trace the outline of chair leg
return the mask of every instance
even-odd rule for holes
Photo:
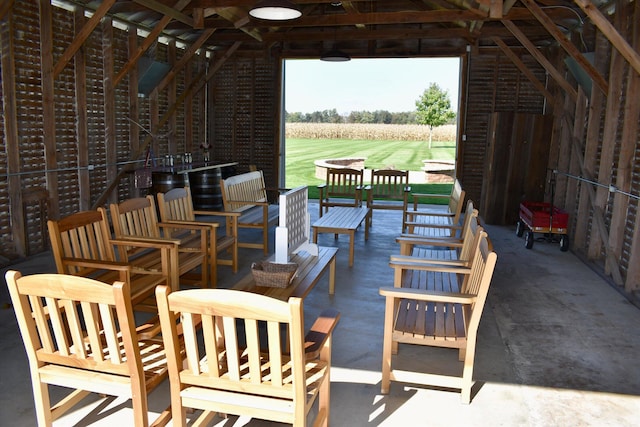
[[[37,373],[35,375],[32,371],[32,383],[36,414],[39,426],[51,426],[53,421],[51,410],[50,399],[47,384],[41,382]]]
[[[390,387],[391,364],[393,341],[392,343],[393,327],[393,312],[394,302],[393,298],[387,298],[385,306],[384,334],[383,341],[382,370],[381,393],[384,394],[388,394]],[[397,342],[396,347],[397,349]]]

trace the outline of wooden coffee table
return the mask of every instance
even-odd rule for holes
[[[298,264],[297,274],[290,285],[284,288],[257,286],[251,272],[234,285],[232,289],[242,290],[269,296],[275,298],[286,301],[291,297],[299,297],[304,299],[317,283],[325,271],[329,268],[329,294],[334,294],[335,288],[335,262],[336,254],[338,249],[331,247],[318,247],[318,256],[314,256],[304,251],[298,253],[291,256],[290,261]]]
[[[355,232],[360,225],[365,221],[365,241],[368,240],[369,228],[371,224],[371,212],[370,208],[364,207],[334,207],[329,209],[327,213],[313,223],[313,241],[317,242],[318,233],[334,233],[336,238],[340,234],[348,234],[350,239],[349,254],[349,267],[353,266],[354,258],[354,242]]]

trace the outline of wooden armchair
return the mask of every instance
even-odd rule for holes
[[[132,303],[136,310],[156,312],[154,293],[156,285],[168,283],[172,261],[178,255],[176,243],[170,242],[138,241],[134,242],[124,239],[112,239],[106,212],[102,207],[97,210],[78,212],[59,220],[51,220],[47,222],[53,255],[58,273],[92,278],[107,283],[122,281],[129,284]],[[146,251],[146,255],[130,260],[125,250],[117,260],[114,247],[126,248],[134,246]]]
[[[230,266],[235,274],[238,269],[238,218],[241,213],[231,212],[203,211],[194,211],[191,194],[189,187],[175,188],[165,193],[157,193],[158,207],[161,221],[168,224],[175,222],[183,224],[192,224],[200,226],[208,226],[210,264],[211,270],[210,274],[212,287],[217,287],[217,264]],[[229,234],[219,236],[217,232],[219,224],[215,222],[196,221],[196,215],[209,215],[221,216],[230,222]],[[177,229],[173,231],[172,237],[178,237],[191,232],[190,230]],[[229,258],[219,258],[218,253],[230,252]]]
[[[390,380],[441,387],[461,389],[461,402],[470,403],[477,332],[497,258],[484,231],[479,232],[470,266],[466,268],[434,265],[431,261],[423,262],[419,259],[389,262],[396,272],[393,288],[381,288],[379,293],[386,298],[385,310],[381,393],[389,393]],[[458,359],[463,362],[461,374],[457,376],[438,373],[411,372],[392,368],[392,354],[398,354],[398,343],[405,343],[458,349]],[[433,280],[433,276],[424,272],[453,272],[455,277],[460,277],[458,281]]]
[[[92,392],[116,396],[125,396],[131,399],[133,410],[133,419],[127,424],[142,427],[149,425],[147,395],[167,377],[166,356],[161,338],[142,339],[138,336],[148,325],[136,329],[129,292],[129,285],[123,281],[109,284],[83,277],[57,274],[38,274],[22,277],[18,271],[8,271],[5,277],[29,362],[38,426],[49,426]],[[49,395],[49,385],[74,389],[67,396],[52,406]],[[170,410],[166,409],[155,421],[153,425],[165,425],[170,419]]]
[[[167,351],[171,394],[172,420],[174,426],[186,426],[186,407],[205,411],[193,425],[204,425],[212,419],[216,413],[242,415],[302,426],[307,426],[307,416],[319,395],[319,409],[314,425],[328,426],[330,394],[331,336],[340,314],[333,310],[324,311],[305,337],[302,299],[293,297],[287,302],[248,292],[224,289],[188,290],[171,293],[165,285],[156,291],[163,337]],[[183,367],[178,355],[177,336],[178,326],[184,331],[187,366]],[[204,346],[200,350],[193,322],[201,321]],[[261,351],[261,343],[269,346]]]
[[[237,246],[245,248],[263,249],[264,256],[268,254],[268,231],[270,227],[276,225],[279,219],[279,207],[269,202],[262,170],[256,170],[222,179],[220,183],[224,209],[225,212],[241,214],[237,220],[238,228],[257,229],[262,231],[262,241],[258,243],[239,241]],[[230,216],[227,220],[227,234],[232,234]],[[271,191],[280,191],[274,189]]]
[[[386,209],[399,210],[403,211],[402,233],[406,230],[406,214],[411,187],[409,185],[409,172],[407,171],[388,169],[371,170],[371,183],[365,187],[367,198],[367,206],[371,209]]]
[[[448,227],[459,224],[465,196],[465,192],[462,188],[459,181],[455,179],[450,195],[438,194],[412,193],[413,201],[413,205],[408,208],[405,213],[405,222],[408,233],[415,234],[422,234],[430,236],[454,236],[456,230]],[[426,203],[428,199],[434,199],[432,198],[446,199],[448,203],[446,211],[432,209],[420,206],[421,203]]]
[[[349,168],[329,168],[327,171],[326,183],[318,186],[319,192],[319,217],[326,213],[330,207],[340,206],[347,207],[358,207],[362,206],[363,175],[363,171]]]
[[[166,224],[158,221],[154,196],[149,195],[145,197],[134,198],[110,205],[110,209],[114,232],[116,238],[138,241],[163,242],[172,242],[178,244],[178,256],[173,258],[173,263],[170,267],[170,283],[173,290],[178,290],[181,283],[202,287],[209,287],[209,246],[208,233],[211,228],[210,225],[181,224],[176,223]],[[121,248],[122,256],[133,258],[146,255],[146,250],[132,246],[127,248],[126,252]],[[170,234],[178,228],[186,232],[174,239]],[[193,271],[199,269],[199,273]]]

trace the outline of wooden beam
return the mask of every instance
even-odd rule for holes
[[[249,28],[245,26],[251,21],[247,12],[243,12],[243,16],[238,16],[236,13],[238,9],[236,8],[225,8],[217,11],[217,13],[219,16],[227,20],[233,24],[235,28],[245,33],[251,37],[258,41],[262,41],[262,37],[259,31],[254,28]]]
[[[511,60],[514,64],[547,99],[550,104],[554,105],[554,99],[552,95],[521,60],[500,38],[494,37],[492,39]]]
[[[625,101],[623,112],[624,117],[623,121],[624,125],[620,139],[620,149],[617,162],[618,168],[616,176],[616,188],[626,193],[631,193],[634,173],[634,165],[635,151],[640,131],[639,127],[640,111],[640,75],[630,67],[627,72],[627,81]],[[617,254],[622,254],[626,232],[627,212],[632,201],[626,194],[615,192],[612,210],[611,227],[609,245],[615,249]],[[638,275],[640,268],[637,262],[628,262],[627,275],[625,282],[625,290],[629,292],[635,291],[640,285],[640,279]],[[632,45],[636,50],[640,50],[640,1],[636,1],[632,21]],[[640,216],[636,215],[636,225],[634,229],[629,257],[629,260],[637,260],[640,241],[638,225],[640,224]]]
[[[136,65],[138,60],[149,47],[155,42],[172,18],[170,16],[165,15],[158,23],[145,39],[143,42],[133,54],[114,79],[114,89],[118,85],[127,73]],[[176,10],[181,11],[189,4],[190,0],[178,0],[174,7]]]
[[[183,23],[191,27],[194,27],[194,20],[190,17],[171,7],[159,2],[155,0],[133,0],[134,2],[144,6],[154,11],[158,12],[175,20]]]
[[[27,246],[21,186],[20,171],[20,146],[18,128],[18,117],[16,99],[15,67],[13,41],[14,29],[12,12],[8,11],[0,20],[0,67],[2,71],[1,87],[3,108],[2,123],[4,127],[4,136],[6,145],[8,190],[11,231],[15,252],[20,256],[26,256]]]
[[[77,32],[76,36],[72,42],[61,56],[53,69],[53,74],[54,78],[57,77],[67,64],[74,56],[77,50],[80,49],[86,40],[109,10],[111,6],[115,3],[115,0],[104,0],[100,5],[93,15],[85,24],[80,31]]]
[[[590,0],[575,0],[575,2],[587,15],[598,28],[612,44],[637,72],[640,73],[640,53],[633,49],[629,44],[609,21],[597,8]]]
[[[4,2],[0,3],[0,21],[2,21],[9,12],[13,6],[14,2],[14,0],[5,0]]]
[[[200,48],[216,30],[214,27],[203,31],[197,41],[191,44],[178,61],[171,69],[158,85],[157,88],[159,92],[163,90],[170,81],[172,81],[180,70],[182,70],[185,66],[197,52]]]
[[[192,82],[189,87],[184,90],[173,105],[171,105],[156,125],[152,128],[151,133],[156,134],[175,112],[188,96],[198,92],[203,88],[206,83],[233,54],[239,47],[241,43],[237,42],[228,49],[216,62],[206,74],[204,70],[200,72],[196,78]],[[121,178],[132,169],[131,164],[126,164],[105,190],[94,204],[93,209],[103,205],[108,196],[117,186]],[[136,153],[132,153],[131,160],[137,160],[152,140],[152,136],[148,134]]]
[[[129,149],[131,153],[138,152],[140,143],[139,113],[140,107],[138,95],[138,68],[134,67],[130,73],[128,93],[129,103]],[[137,27],[133,24],[128,25],[128,52],[135,52],[137,48],[138,42]],[[135,186],[130,186],[133,195],[136,197],[140,195],[140,191]]]
[[[613,49],[611,55],[609,77],[609,88],[604,115],[604,125],[602,131],[597,181],[605,185],[611,185],[612,181],[614,156],[617,144],[617,131],[621,108],[620,95],[623,85],[624,58],[617,50]],[[589,259],[596,259],[601,254],[601,249],[604,245],[606,251],[614,250],[608,246],[608,238],[604,240],[594,239],[592,234],[588,253]],[[596,189],[596,198],[593,204],[604,212],[607,206],[610,195],[609,188],[600,186]],[[608,258],[604,268],[607,273],[613,269],[620,269],[616,261],[615,266]],[[619,15],[616,17],[617,25],[622,25],[623,17]],[[617,285],[622,285],[622,281],[616,281]]]
[[[576,89],[572,87],[562,75],[539,50],[532,43],[513,22],[506,20],[501,21],[531,54],[547,71],[551,76],[565,91],[572,99],[575,103],[577,99],[577,93]]]
[[[608,234],[604,219],[604,210],[595,204],[596,195],[592,184],[586,182],[581,186],[587,191],[588,199],[591,203],[592,212],[593,230],[594,234],[598,234],[601,241],[608,242]],[[574,147],[574,153],[578,156],[578,160],[581,165],[584,165],[584,158],[582,155],[578,139],[573,139]],[[615,257],[613,250],[605,250],[606,261],[618,265],[618,261]],[[611,273],[614,282],[622,281],[619,269],[612,269]],[[582,171],[582,177],[588,180],[593,181],[587,170],[583,168]],[[566,121],[567,126],[570,126],[570,122]]]
[[[113,77],[114,63],[114,55],[113,48],[114,42],[112,18],[108,17],[103,19],[102,30],[102,52],[103,74],[103,104],[104,136],[106,167],[106,177],[107,181],[112,180],[117,174],[117,160],[116,125],[116,114],[115,107],[116,101],[114,91]],[[113,194],[110,201],[112,203],[117,202],[117,194]]]
[[[88,118],[87,111],[87,91],[86,62],[85,49],[78,49],[74,56],[74,65],[75,93],[77,109],[76,112],[76,125],[78,160],[78,164],[79,210],[88,210],[90,207],[90,198],[91,194],[90,181],[90,174],[87,168],[89,164]],[[86,21],[83,8],[76,8],[74,12],[74,25],[80,32]]]
[[[535,1],[531,0],[520,0],[532,13],[536,18],[559,43],[563,48],[585,71],[603,93],[607,93],[608,89],[608,83],[604,78],[565,35],[559,29],[556,25]]]
[[[47,188],[52,201],[50,214],[52,218],[58,218],[59,214],[58,200],[59,200],[57,172],[51,172],[57,169],[56,125],[55,116],[53,61],[53,41],[52,18],[52,6],[49,0],[39,0],[40,20],[40,49],[42,100],[43,115],[42,121],[44,148]]]

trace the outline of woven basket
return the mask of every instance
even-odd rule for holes
[[[298,266],[296,263],[279,263],[267,262],[253,263],[251,269],[254,280],[258,286],[284,288],[290,285],[296,274]]]

